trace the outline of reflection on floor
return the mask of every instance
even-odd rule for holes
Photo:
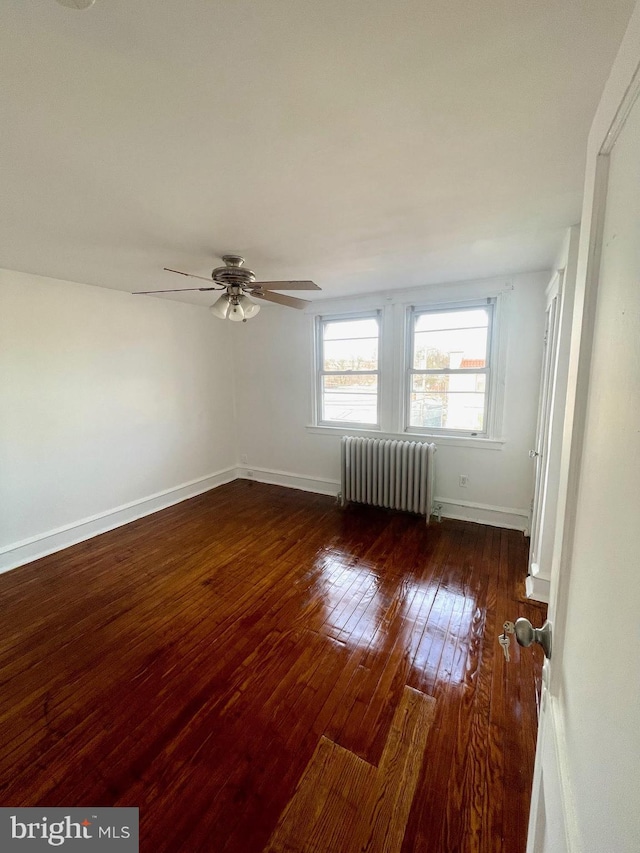
[[[496,639],[504,620],[524,616],[541,625],[545,612],[523,598],[527,541],[520,533],[449,520],[426,528],[422,518],[365,508],[337,509],[332,498],[238,481],[0,577],[3,629],[0,639],[0,802],[4,805],[139,805],[143,851],[257,853],[283,832],[277,825],[313,757],[346,752],[369,766],[380,768],[407,687],[437,701],[425,745],[411,751],[419,763],[411,805],[404,825],[401,851],[523,853],[536,732],[536,694],[541,664],[540,649],[513,650],[511,664],[505,664]],[[409,791],[407,774],[398,788]]]

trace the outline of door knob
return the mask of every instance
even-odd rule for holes
[[[518,618],[514,625],[514,631],[518,644],[523,647],[527,647],[536,642],[542,646],[546,658],[550,659],[552,650],[552,628],[551,623],[547,620],[540,629],[534,628],[529,620],[525,618]]]

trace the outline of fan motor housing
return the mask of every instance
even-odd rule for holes
[[[249,285],[255,281],[255,275],[252,270],[243,267],[244,260],[241,256],[233,255],[224,255],[221,259],[225,262],[225,266],[215,268],[212,272],[212,279],[216,282],[228,286],[242,287]]]

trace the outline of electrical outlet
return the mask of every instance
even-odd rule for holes
[[[466,487],[468,484],[468,475],[462,473],[459,477],[459,486],[462,487]]]
[[[242,454],[240,458],[241,464],[247,464],[248,462],[248,458],[247,454]]]

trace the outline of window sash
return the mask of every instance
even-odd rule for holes
[[[382,377],[381,365],[382,317],[380,311],[339,315],[318,316],[316,323],[316,424],[321,425],[380,429],[380,400]],[[324,370],[324,329],[327,324],[343,321],[347,322],[356,321],[362,319],[376,319],[378,329],[378,370]],[[375,423],[369,422],[335,420],[325,419],[324,377],[351,376],[361,376],[377,376],[376,390],[369,393],[376,395],[376,416]],[[346,337],[341,339],[333,338],[329,339],[329,343],[335,340],[348,341],[352,340],[357,341],[363,339],[358,337]]]
[[[431,309],[411,307],[409,311],[409,321],[406,326],[406,365],[404,389],[404,431],[409,433],[440,434],[486,437],[490,430],[489,422],[492,399],[492,385],[491,378],[495,299],[461,305],[449,305]],[[417,369],[413,367],[415,360],[416,326],[418,319],[425,314],[465,312],[482,308],[488,315],[485,367]],[[484,395],[483,430],[460,429],[448,426],[440,427],[432,426],[422,427],[411,424],[411,412],[412,376],[417,375],[464,375],[467,374],[484,374],[486,378],[485,392],[478,392]],[[477,327],[450,327],[449,331],[466,331]]]

